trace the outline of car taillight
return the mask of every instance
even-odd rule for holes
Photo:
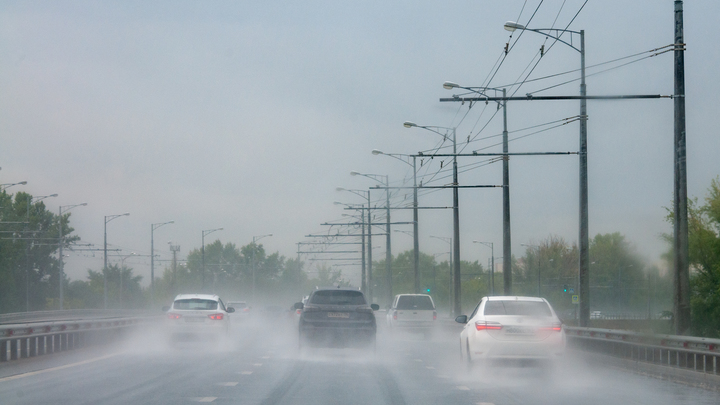
[[[397,320],[397,312],[396,310],[393,314],[393,319],[396,320]]]
[[[479,321],[475,321],[476,330],[501,330],[502,328],[502,324],[495,322]]]
[[[303,312],[302,311],[301,309],[296,309],[296,314],[299,315]]]
[[[222,320],[224,316],[222,313],[218,313],[216,314],[212,314],[208,315],[209,318],[213,320]]]
[[[167,315],[169,319],[177,319],[181,318],[182,315],[174,313],[168,313],[168,315]]]
[[[562,324],[560,323],[555,323],[550,326],[540,328],[541,331],[551,331],[560,332],[562,329]]]
[[[245,308],[244,310],[243,308],[243,312],[249,312],[250,309],[249,308]]]
[[[436,320],[437,318],[437,312],[435,311],[433,311],[433,320]]]

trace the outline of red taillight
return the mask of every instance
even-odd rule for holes
[[[216,313],[218,314],[214,314],[208,315],[209,318],[213,320],[222,320],[224,316],[222,313]]]
[[[476,330],[501,330],[502,328],[502,324],[495,322],[479,321],[475,321]]]
[[[435,311],[433,311],[433,320],[436,320],[437,318],[437,312]]]
[[[182,315],[174,313],[168,313],[168,315],[167,315],[169,319],[178,319],[182,317]]]
[[[303,312],[302,311],[301,309],[296,309],[296,314],[299,315]]]
[[[551,331],[560,332],[562,329],[562,324],[556,323],[549,326],[540,328],[541,331]]]
[[[250,309],[249,308],[245,308],[244,310],[243,308],[243,312],[249,312]]]
[[[394,312],[393,317],[394,320],[397,320],[397,312]]]

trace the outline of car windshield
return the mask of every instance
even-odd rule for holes
[[[547,303],[540,301],[528,301],[506,300],[493,301],[495,300],[486,302],[484,309],[484,315],[514,315],[538,317],[548,317],[553,315]]]
[[[324,305],[362,305],[366,304],[364,296],[361,291],[333,290],[325,290],[321,291],[316,291],[310,300],[310,303]]]
[[[216,310],[218,307],[218,302],[213,300],[203,299],[181,299],[174,302],[173,308],[179,310]]]
[[[400,310],[434,310],[434,306],[430,297],[428,296],[401,296],[398,298],[397,309]]]

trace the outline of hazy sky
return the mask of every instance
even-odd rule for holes
[[[83,241],[103,247],[103,216],[131,212],[107,224],[110,247],[149,255],[151,223],[176,221],[155,231],[155,245],[163,260],[169,258],[168,241],[181,245],[181,257],[201,244],[201,230],[225,227],[205,239],[246,245],[255,235],[274,234],[261,242],[269,251],[295,258],[296,245],[307,234],[327,231],[319,223],[341,219],[344,211],[332,201],[359,203],[361,198],[334,190],[338,187],[365,189],[376,184],[372,180],[348,175],[351,170],[389,175],[394,186],[412,179],[409,167],[389,157],[370,155],[372,149],[405,154],[431,150],[442,143],[442,137],[424,130],[403,128],[406,119],[422,125],[457,126],[458,148],[498,152],[502,122],[494,104],[439,103],[439,98],[459,93],[442,89],[444,80],[467,86],[506,86],[526,77],[536,61],[541,44],[547,51],[528,78],[533,79],[579,69],[579,52],[531,32],[509,34],[502,25],[512,19],[534,28],[565,28],[583,4],[583,0],[513,1],[325,1],[284,2],[216,1],[2,1],[0,14],[0,183],[28,180],[28,185],[7,190],[60,195],[44,201],[54,213],[60,205],[89,203],[72,211],[72,224]],[[664,219],[673,195],[673,101],[660,100],[588,102],[590,234],[621,231],[650,262],[668,247],[658,237],[671,229]],[[673,0],[590,0],[568,29],[585,29],[589,95],[673,94],[673,53],[640,60],[647,51],[673,43]],[[703,198],[712,178],[720,174],[717,101],[720,29],[715,29],[720,2],[685,1],[688,165],[689,195]],[[556,157],[512,157],[510,164],[513,253],[521,256],[525,244],[537,243],[552,234],[576,243],[578,224],[578,158],[573,155]],[[498,189],[462,189],[460,195],[462,259],[487,261],[489,250],[471,240],[494,242],[496,256],[502,256],[502,192]],[[555,126],[515,131],[578,116],[578,101],[508,103],[510,139]],[[578,122],[511,141],[510,151],[578,151]],[[452,236],[451,210],[426,210],[420,214],[421,250],[431,254],[449,250],[446,244],[429,236]],[[502,184],[500,162],[481,166],[482,158],[460,158],[460,185]],[[102,253],[72,252],[65,270],[72,278],[84,277],[87,268],[101,269]],[[424,162],[420,174],[426,185],[450,183],[448,158]],[[578,72],[510,88],[520,96],[577,78]],[[420,206],[451,206],[450,189],[420,194]],[[579,84],[575,81],[535,95],[577,95]],[[393,253],[412,248],[410,236],[393,233]],[[148,282],[149,258],[127,260]],[[411,210],[393,212],[393,220],[411,221]],[[375,257],[383,257],[385,240],[376,237]],[[403,191],[392,198],[395,206],[409,203]],[[508,40],[515,45],[495,70]],[[353,278],[360,268],[344,267],[345,276]],[[637,54],[613,64],[592,66]]]

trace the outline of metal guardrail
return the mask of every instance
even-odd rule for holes
[[[646,334],[630,331],[592,328],[572,327],[565,326],[569,346],[579,349],[661,366],[677,368],[706,374],[719,375],[718,365],[720,356],[720,339],[715,339],[673,335],[658,335]]]
[[[69,310],[38,311],[0,314],[0,325],[7,324],[61,320],[73,320],[116,317],[127,317],[140,316],[150,313],[146,310],[118,310],[110,309],[106,310],[102,309],[73,309]]]
[[[120,338],[128,331],[142,324],[159,319],[157,317],[147,316],[145,317],[128,317],[102,318],[75,320],[65,320],[45,322],[30,322],[0,325],[0,362],[32,357],[63,351],[75,349],[93,344],[110,342]]]

